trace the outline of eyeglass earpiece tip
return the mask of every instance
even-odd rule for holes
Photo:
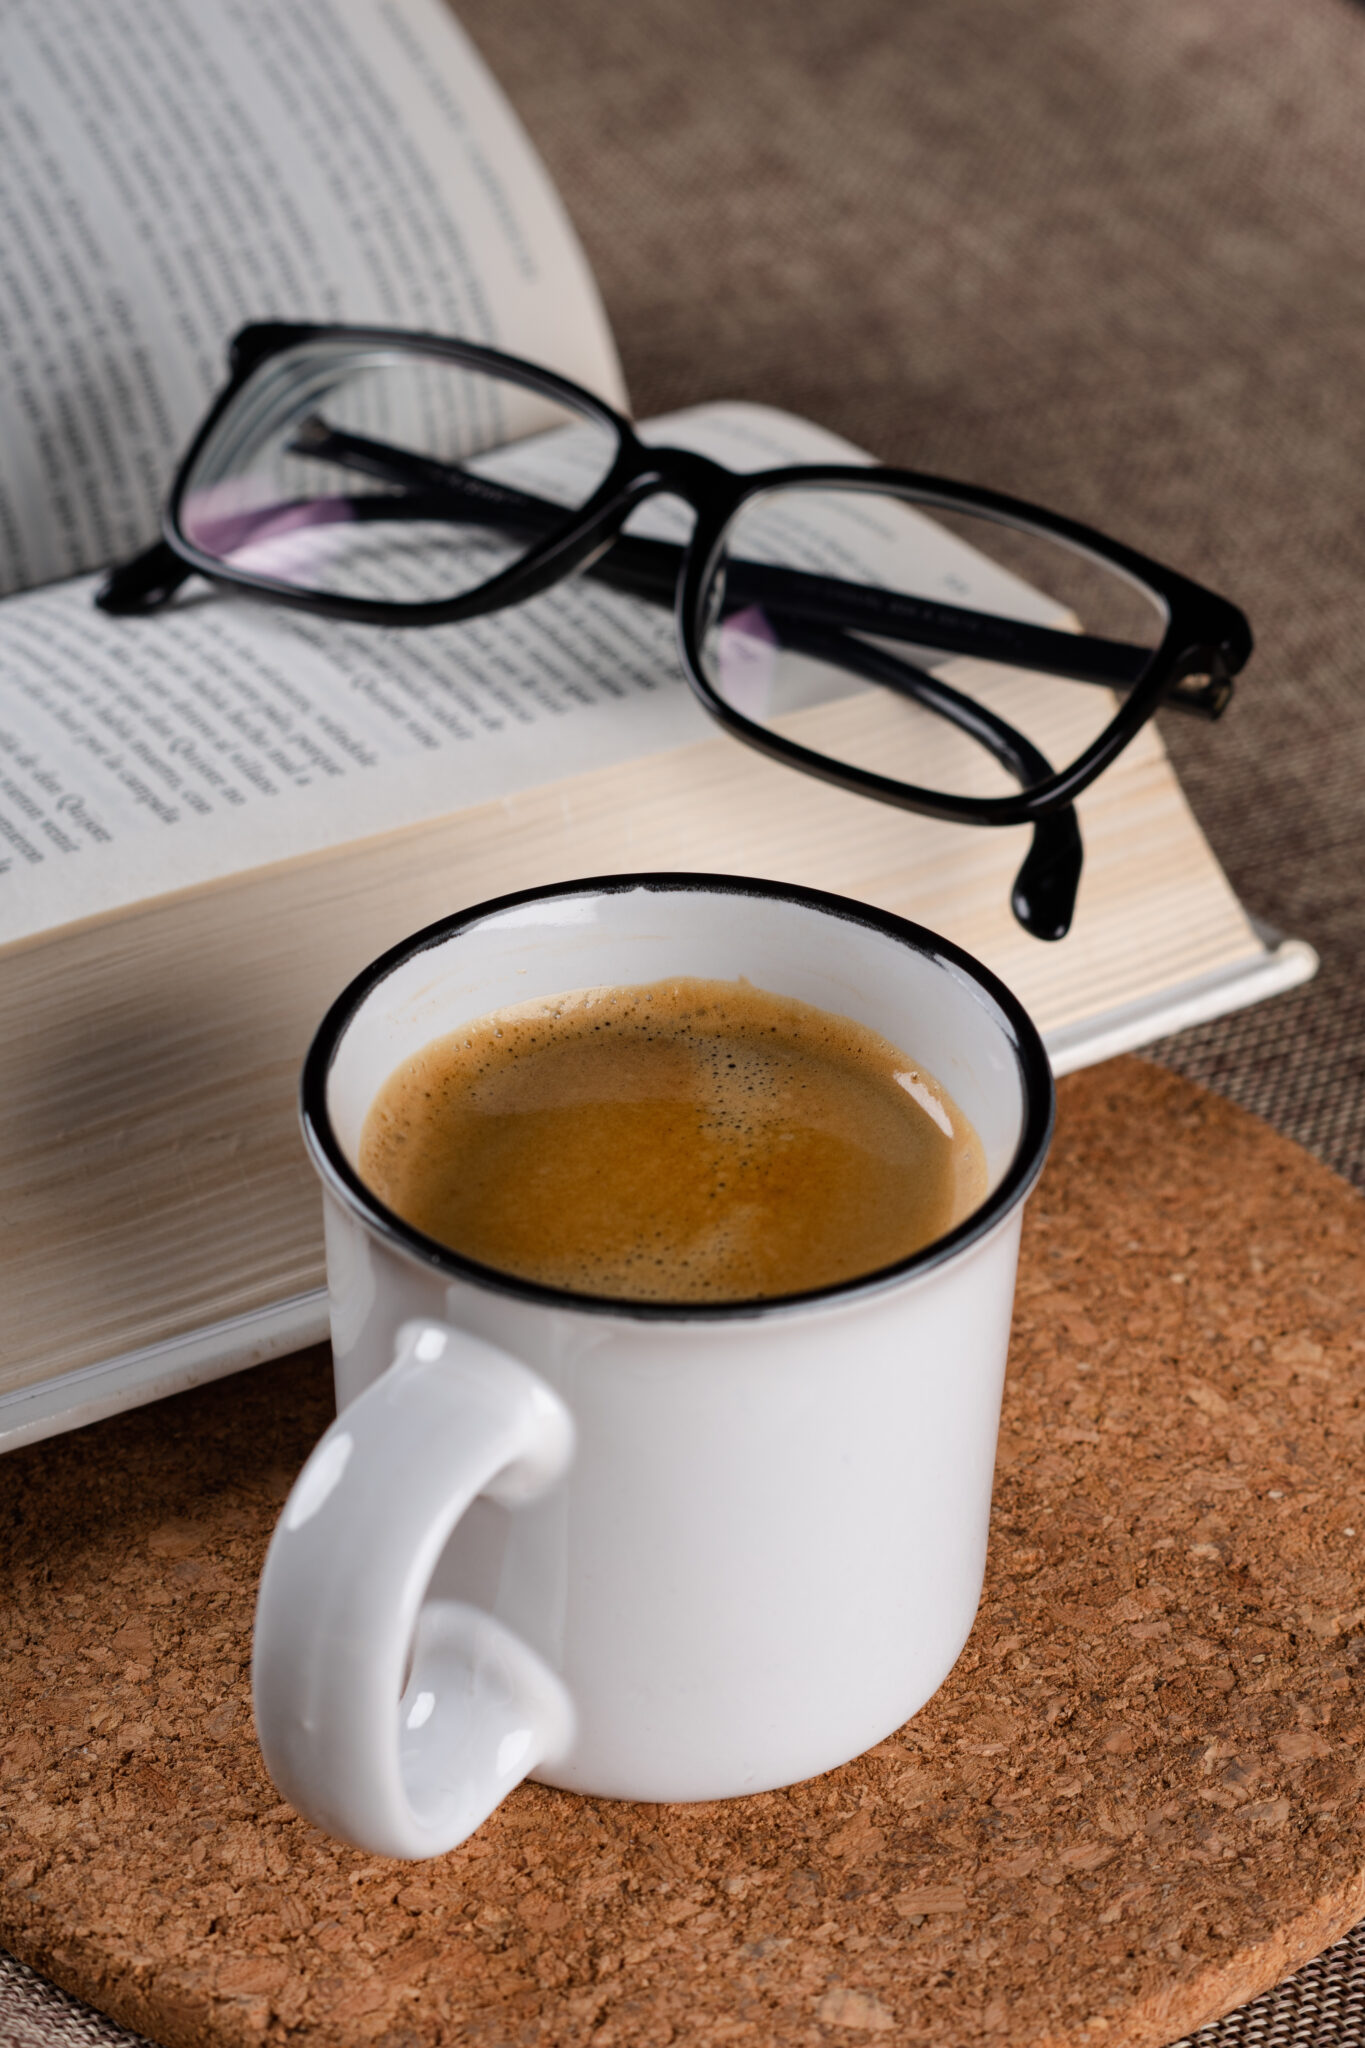
[[[1033,937],[1046,942],[1056,942],[1068,935],[1073,919],[1083,863],[1083,846],[1074,810],[1069,808],[1037,823],[1030,849],[1016,877],[1011,894],[1011,906],[1018,924]]]
[[[135,616],[155,611],[170,600],[192,572],[165,543],[158,543],[137,556],[111,569],[95,593],[94,602],[97,608],[111,616]]]
[[[1016,920],[1031,937],[1048,942],[1057,942],[1067,935],[1071,921],[1069,916],[1062,920],[1048,914],[1047,909],[1030,902],[1016,889],[1011,898],[1012,907]]]

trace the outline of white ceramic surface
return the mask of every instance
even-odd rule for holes
[[[324,1023],[305,1073],[305,1127],[323,1178],[339,1415],[300,1476],[273,1539],[261,1585],[253,1669],[257,1726],[271,1776],[293,1804],[330,1831],[375,1853],[422,1858],[457,1844],[524,1775],[605,1797],[704,1800],[789,1784],[842,1763],[901,1725],[943,1682],[971,1628],[984,1572],[991,1480],[1023,1198],[1040,1168],[1052,1117],[1048,1062],[1027,1018],[989,976],[914,926],[806,893],[697,877],[579,885],[469,914],[376,964]],[[727,1310],[597,1304],[488,1274],[428,1244],[377,1206],[354,1176],[355,1148],[367,1106],[397,1062],[434,1036],[499,1006],[576,987],[650,981],[672,974],[735,977],[853,1016],[903,1046],[943,1083],[983,1136],[992,1190],[977,1219],[900,1269],[821,1294]]]

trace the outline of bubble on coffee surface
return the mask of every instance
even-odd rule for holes
[[[984,1198],[987,1177],[979,1139],[956,1105],[905,1051],[851,1020],[738,982],[679,979],[642,986],[582,990],[496,1012],[426,1046],[391,1075],[372,1107],[360,1140],[359,1172],[383,1202],[416,1229],[484,1265],[580,1294],[652,1301],[739,1301],[802,1292],[891,1266],[951,1228]]]

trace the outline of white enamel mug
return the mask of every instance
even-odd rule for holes
[[[433,1857],[464,1840],[524,1776],[596,1796],[651,1801],[710,1800],[779,1787],[836,1767],[894,1731],[936,1691],[962,1649],[978,1604],[1023,1201],[1041,1169],[1053,1123],[1053,1079],[1039,1036],[1019,1004],[987,970],[927,931],[855,902],[769,882],[699,875],[646,875],[565,884],[502,899],[433,925],[379,959],[344,992],[321,1026],[303,1070],[303,1127],[324,1191],[338,1417],[303,1468],[271,1542],[260,1589],[252,1670],[257,1730],[274,1783],[304,1815],[361,1849],[402,1858]],[[851,1017],[899,1045],[935,1076],[977,1128],[989,1165],[987,1199],[950,1234],[895,1266],[801,1295],[727,1306],[629,1303],[568,1294],[480,1267],[419,1234],[371,1195],[354,1167],[365,1112],[395,1066],[431,1039],[498,1008],[583,987],[647,983],[673,976],[737,979]]]

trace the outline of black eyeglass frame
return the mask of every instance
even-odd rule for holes
[[[1070,807],[1164,702],[1212,720],[1222,715],[1253,645],[1249,623],[1236,605],[1089,527],[1007,495],[906,469],[873,465],[799,465],[737,473],[694,451],[643,444],[629,419],[571,380],[493,348],[418,332],[363,326],[257,323],[240,330],[229,348],[229,382],[217,397],[178,469],[164,514],[162,543],[113,572],[97,597],[113,613],[150,611],[169,600],[189,573],[324,616],[377,625],[431,626],[468,620],[525,601],[590,565],[610,549],[633,511],[652,496],[676,494],[693,508],[697,523],[679,555],[674,615],[686,678],[705,708],[728,733],[780,762],[861,795],[953,822],[1006,826],[1040,822]],[[1006,796],[974,797],[921,788],[824,756],[748,719],[716,693],[702,665],[703,612],[727,528],[745,502],[779,488],[827,487],[904,495],[926,510],[959,511],[1064,543],[1133,581],[1160,601],[1168,622],[1159,645],[1144,650],[1142,675],[1126,684],[1121,673],[1079,677],[1128,691],[1108,727],[1071,763]],[[304,344],[404,350],[482,371],[595,419],[617,436],[617,455],[603,481],[579,509],[564,509],[562,523],[487,582],[458,597],[409,603],[309,591],[226,563],[197,546],[182,529],[182,503],[202,452],[242,390],[271,357]],[[885,593],[892,609],[916,611],[916,632],[900,636],[937,645],[924,629],[934,613],[952,621],[948,651],[1001,659],[1011,636],[1030,634],[1057,642],[1064,656],[1076,637]]]

